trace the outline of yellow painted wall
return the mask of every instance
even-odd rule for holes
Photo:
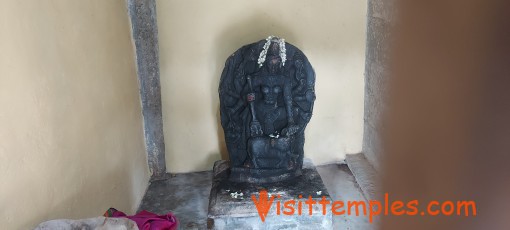
[[[322,1],[310,0],[217,0],[213,1],[201,0],[158,0],[157,4],[164,128],[167,165],[171,172],[185,172],[211,169],[214,161],[226,156],[223,137],[223,131],[219,122],[219,102],[217,90],[220,77],[226,58],[243,45],[263,39],[270,35],[280,36],[298,47],[306,54],[316,71],[316,92],[317,98],[312,119],[306,131],[305,155],[318,164],[328,163],[343,160],[346,153],[357,153],[361,151],[363,124],[364,70],[365,53],[366,1],[352,0],[326,0]]]
[[[11,0],[0,2],[0,217],[1,229],[28,229],[47,219],[62,218],[84,218],[102,215],[110,206],[132,213],[142,198],[149,178],[144,145],[140,103],[133,51],[130,35],[130,27],[124,0]]]

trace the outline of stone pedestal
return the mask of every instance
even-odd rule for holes
[[[208,229],[318,229],[332,229],[331,199],[325,187],[319,174],[310,160],[305,159],[302,171],[302,175],[288,181],[265,184],[239,183],[228,181],[229,167],[227,161],[217,161],[214,166],[213,173],[213,180],[209,203],[208,218]],[[270,207],[263,223],[254,201],[252,195],[260,205],[261,200],[265,200]],[[326,207],[326,214],[323,213],[323,205],[318,202],[322,200],[331,202]],[[310,209],[309,199],[316,202]],[[267,191],[267,196],[262,192],[262,197],[260,192]],[[269,198],[274,196],[271,204]]]

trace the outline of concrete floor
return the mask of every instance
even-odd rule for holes
[[[178,174],[171,178],[166,180],[152,182],[149,187],[140,207],[140,210],[145,210],[160,214],[171,212],[177,216],[180,222],[180,229],[206,229],[207,212],[209,196],[211,185],[212,171],[194,173]],[[362,192],[347,165],[343,164],[332,164],[330,165],[317,166],[317,169],[322,178],[325,185],[334,201],[339,200],[346,202],[350,200],[354,201],[365,200],[363,196]],[[369,224],[367,217],[363,216],[345,215],[333,217],[334,229],[366,230],[373,229],[373,225]]]
[[[317,169],[333,201],[361,201],[365,200],[362,191],[356,182],[356,180],[349,168],[346,164],[336,165],[338,164],[331,164],[329,165],[318,166]],[[337,216],[333,215],[333,221],[334,229],[351,230],[368,230],[375,229],[373,225],[368,222],[368,217],[351,215],[341,215]]]

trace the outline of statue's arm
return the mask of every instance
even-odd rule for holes
[[[252,83],[252,76],[248,75],[246,78],[247,83],[249,88],[249,92],[246,96],[246,99],[250,109],[252,117],[252,120],[250,126],[251,137],[257,136],[259,136],[263,135],[262,127],[260,123],[257,119],[255,109],[255,99],[256,101],[254,89]]]
[[[287,136],[291,136],[298,132],[301,128],[301,126],[300,125],[295,123],[294,118],[293,105],[293,101],[291,84],[287,82],[287,84],[285,84],[284,91],[284,96],[285,104],[287,115],[287,126],[283,131],[282,133]]]
[[[287,121],[289,126],[294,124],[293,112],[292,105],[293,102],[291,85],[287,82],[284,87],[284,97],[287,115]]]

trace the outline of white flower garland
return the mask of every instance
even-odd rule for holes
[[[258,61],[259,67],[259,68],[262,67],[266,59],[267,52],[270,46],[273,41],[273,39],[277,39],[277,41],[279,45],[279,55],[281,59],[282,63],[282,66],[284,66],[286,61],[286,48],[285,41],[283,38],[279,38],[271,35],[267,39],[266,37],[266,42],[263,47],[263,49],[259,55]]]

